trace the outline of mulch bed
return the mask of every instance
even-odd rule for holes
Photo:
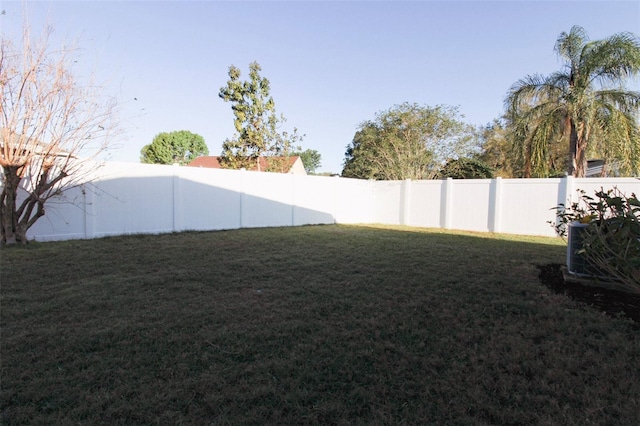
[[[542,283],[555,292],[559,294],[564,294],[572,299],[592,306],[611,316],[618,316],[622,314],[632,319],[637,327],[640,328],[640,295],[633,294],[616,290],[586,285],[574,282],[569,282],[565,281],[562,270],[563,265],[557,264],[539,265],[540,272],[539,276]]]

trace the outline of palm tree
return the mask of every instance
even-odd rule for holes
[[[640,133],[637,120],[640,103],[640,92],[625,89],[624,82],[640,73],[640,42],[637,36],[630,33],[619,33],[603,40],[589,41],[585,29],[575,25],[568,34],[564,32],[558,37],[554,50],[565,63],[563,69],[548,76],[530,75],[512,85],[505,101],[508,117],[514,124],[512,137],[524,162],[525,176],[549,176],[553,171],[552,159],[558,152],[558,144],[562,143],[568,154],[567,172],[571,175],[584,178],[586,170],[587,153],[602,156],[607,163],[617,162],[618,170],[623,173],[636,174],[640,173]]]

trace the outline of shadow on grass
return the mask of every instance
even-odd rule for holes
[[[627,396],[640,394],[639,335],[623,318],[610,318],[551,291],[540,283],[538,265],[562,263],[566,247],[554,239],[505,236],[487,236],[414,229],[333,225],[136,236],[39,244],[3,252],[0,324],[2,329],[0,419],[3,424],[428,424],[634,424],[640,402]]]

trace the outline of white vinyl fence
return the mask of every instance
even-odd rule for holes
[[[478,180],[372,181],[331,177],[307,176],[200,168],[122,163],[104,163],[85,184],[67,191],[47,205],[46,214],[27,232],[30,238],[41,241],[92,238],[111,235],[172,232],[188,230],[217,230],[250,227],[292,226],[311,224],[386,224],[533,235],[554,236],[553,228],[546,222],[555,220],[554,206],[577,200],[577,190],[582,189],[592,196],[597,189],[617,187],[626,194],[640,194],[640,180],[635,178],[489,179]]]

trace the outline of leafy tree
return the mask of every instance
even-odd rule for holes
[[[354,136],[352,143],[348,145],[345,154],[344,166],[341,174],[343,177],[369,179],[384,179],[381,172],[377,171],[381,168],[380,160],[377,156],[377,151],[383,148],[379,129],[374,122],[368,121],[362,123]],[[430,157],[426,157],[425,162],[430,161]]]
[[[567,172],[580,178],[585,175],[588,154],[602,156],[607,163],[616,162],[621,173],[640,173],[640,133],[637,122],[640,93],[624,89],[624,84],[628,78],[636,76],[640,71],[640,42],[635,35],[628,33],[619,33],[603,40],[589,41],[583,28],[575,25],[568,34],[564,32],[556,40],[555,51],[564,61],[563,69],[548,76],[530,75],[512,85],[505,101],[509,119],[513,121],[514,129],[513,136],[518,155],[524,163],[524,173],[526,177],[537,176],[544,177],[550,175],[557,166],[554,162],[557,144],[564,144],[567,148]]]
[[[497,119],[487,125],[480,130],[481,148],[481,152],[474,157],[487,165],[494,171],[494,175],[505,178],[517,178],[526,177],[525,167],[526,163],[518,149],[519,145],[514,142],[515,133],[513,124],[506,118],[501,119]],[[564,166],[568,155],[568,146],[564,144],[556,144],[550,147],[547,160],[548,172],[547,176],[562,176],[565,172]]]
[[[259,156],[289,157],[296,148],[295,144],[302,140],[303,135],[299,135],[296,128],[291,135],[287,132],[278,133],[278,129],[286,120],[283,116],[277,117],[273,99],[270,95],[270,84],[268,79],[260,76],[261,66],[256,62],[252,62],[249,66],[249,81],[240,81],[241,71],[233,65],[228,70],[229,79],[226,86],[220,89],[219,96],[226,102],[231,102],[234,115],[234,124],[237,134],[232,138],[224,141],[220,164],[224,167],[236,169],[257,167],[260,171]],[[286,159],[280,158],[269,162],[269,171],[280,171],[286,163]]]
[[[151,164],[172,164],[177,163],[181,165],[186,165],[196,158],[205,155],[209,154],[208,148],[202,136],[185,130],[169,132],[164,132],[155,136],[151,144],[145,145],[141,151],[141,162]]]
[[[295,152],[293,155],[299,156],[304,164],[305,171],[309,174],[315,174],[317,169],[321,166],[321,155],[317,150],[308,149],[307,150]]]
[[[281,133],[276,132],[269,148],[265,155],[268,159],[266,171],[270,172],[285,173],[289,171],[290,165],[290,157],[294,155],[294,150],[300,150],[300,146],[294,145],[302,141],[303,135],[299,135],[295,127],[292,134],[285,131]],[[287,121],[282,115],[279,121],[281,124]]]
[[[60,199],[66,190],[87,179],[90,170],[96,166],[88,160],[107,149],[118,127],[115,118],[115,102],[104,97],[100,85],[76,77],[73,68],[76,50],[66,47],[54,49],[49,46],[49,30],[44,32],[41,38],[32,38],[29,26],[25,22],[21,43],[3,37],[0,47],[0,83],[2,91],[0,121],[0,185],[2,189],[0,196],[0,222],[1,240],[3,244],[27,243],[27,232],[45,213],[45,205],[54,197]]]
[[[476,158],[491,168],[496,176],[507,178],[515,177],[519,168],[517,157],[513,154],[511,141],[508,138],[508,130],[503,120],[495,119],[493,122],[486,125],[480,130],[481,150]]]
[[[412,179],[429,179],[434,177],[445,160],[471,154],[477,141],[476,132],[473,127],[462,122],[457,108],[446,106],[431,107],[408,103],[404,103],[377,114],[375,120],[362,122],[352,142],[347,148],[342,176],[367,179],[391,180]]]
[[[452,178],[455,179],[488,179],[493,178],[493,170],[488,165],[477,159],[462,157],[463,158],[452,159],[448,160],[446,164],[438,171],[437,178],[440,179]]]
[[[513,136],[511,123],[505,118],[500,119],[495,119],[490,123],[480,129],[480,152],[473,157],[485,164],[493,170],[495,176],[506,178],[524,177],[524,168],[523,163],[514,148],[512,137]]]

